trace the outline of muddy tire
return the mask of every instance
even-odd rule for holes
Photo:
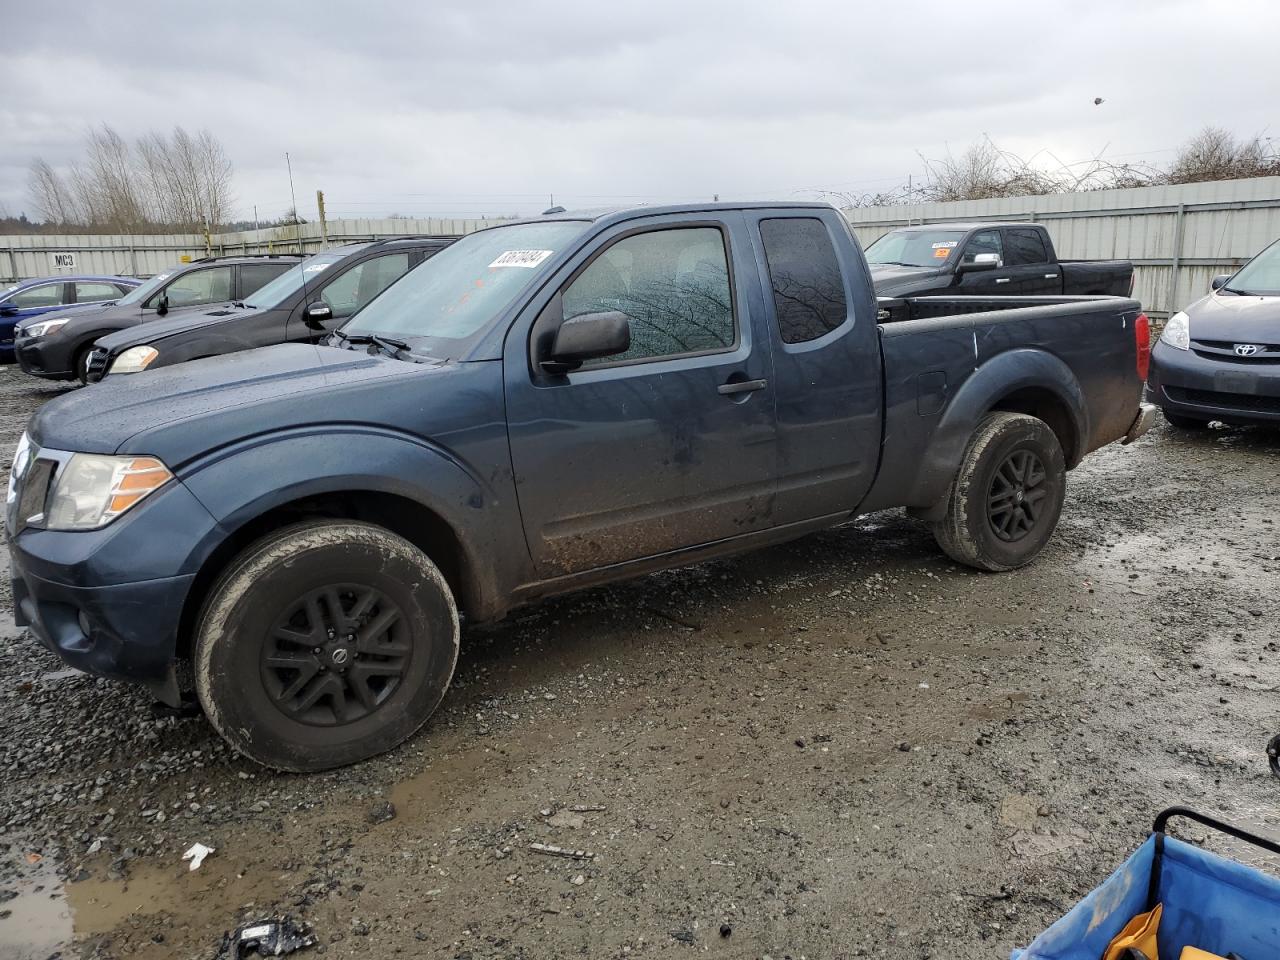
[[[436,565],[416,546],[380,527],[363,522],[308,522],[285,528],[250,546],[233,561],[212,588],[198,620],[193,657],[197,696],[211,724],[239,752],[269,768],[310,773],[357,762],[394,748],[420,728],[437,708],[453,675],[459,648],[459,621],[453,595]]]
[[[1208,428],[1210,420],[1192,417],[1172,413],[1162,408],[1161,412],[1167,422],[1176,429],[1187,431],[1202,431]]]
[[[943,519],[931,525],[936,540],[945,553],[958,562],[987,571],[1006,571],[1030,563],[1041,552],[1057,525],[1065,495],[1066,473],[1064,456],[1056,435],[1042,420],[1023,414],[1000,412],[987,415],[979,423],[964,452],[960,467],[947,496],[947,510]]]

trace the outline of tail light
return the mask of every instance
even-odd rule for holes
[[[1151,351],[1149,319],[1145,313],[1139,313],[1136,319],[1134,328],[1136,345],[1136,369],[1141,380],[1146,381],[1148,377]]]

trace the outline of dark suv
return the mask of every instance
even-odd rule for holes
[[[414,237],[388,239],[342,246],[312,256],[291,268],[244,301],[209,310],[191,311],[134,329],[124,330],[99,339],[88,358],[87,377],[91,383],[109,374],[136,373],[185,361],[289,342],[319,342],[401,276],[451,243],[451,239]]]
[[[96,308],[47,313],[29,322],[19,324],[15,338],[16,359],[26,373],[53,380],[85,379],[86,359],[95,339],[176,312],[245,298],[303,259],[298,253],[203,258],[188,264],[179,264],[156,275],[122,297]]]

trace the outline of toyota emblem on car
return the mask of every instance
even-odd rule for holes
[[[1251,357],[1257,354],[1261,349],[1257,344],[1234,344],[1234,351],[1238,356],[1245,357]]]

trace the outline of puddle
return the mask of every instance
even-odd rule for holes
[[[260,857],[211,857],[196,871],[190,871],[186,863],[136,860],[129,864],[129,876],[124,880],[101,877],[105,865],[90,866],[91,877],[73,882],[62,881],[55,856],[45,856],[35,863],[28,863],[24,846],[17,844],[0,890],[13,897],[0,905],[0,959],[5,960],[41,960],[66,955],[74,940],[109,933],[124,924],[161,913],[184,925],[194,918],[233,927],[231,905],[268,899],[281,873]],[[227,905],[226,916],[208,917],[199,904]],[[269,851],[271,847],[264,843],[260,849]]]
[[[55,861],[47,856],[32,865],[25,854],[18,854],[14,875],[0,885],[0,890],[17,895],[0,905],[0,955],[9,960],[44,960],[69,945],[73,935],[72,913],[66,898],[64,884],[58,875]]]

